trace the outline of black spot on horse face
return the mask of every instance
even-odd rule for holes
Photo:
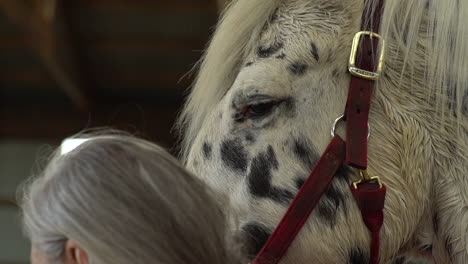
[[[295,179],[295,185],[297,189],[300,189],[304,184],[306,180],[302,177],[299,177]]]
[[[295,117],[297,113],[296,112],[296,105],[295,101],[292,97],[288,97],[290,98],[285,99],[283,103],[283,104],[285,108],[287,117],[292,118],[294,118]]]
[[[318,49],[315,43],[313,42],[311,42],[311,53],[313,57],[316,61],[319,61],[319,58]]]
[[[281,42],[277,42],[268,47],[261,46],[257,48],[257,56],[260,58],[267,58],[272,56],[278,52],[279,50],[283,48],[284,44]]]
[[[349,254],[349,264],[364,264],[369,263],[369,257],[365,255],[363,250],[360,248],[352,248]]]
[[[293,74],[299,76],[301,76],[305,74],[309,67],[307,64],[299,63],[295,62],[297,63],[293,63],[288,66],[288,70]]]
[[[319,158],[318,154],[311,150],[309,146],[309,142],[305,139],[298,139],[294,141],[293,146],[293,152],[296,157],[301,160],[304,165],[306,169],[311,170],[313,169],[319,159]]]
[[[391,264],[402,264],[406,263],[406,258],[404,256],[400,256],[395,258],[391,261]]]
[[[271,16],[269,21],[271,22],[269,23],[274,23],[278,18],[278,14],[279,8],[276,8],[272,15]]]
[[[272,168],[276,170],[279,168],[279,164],[276,157],[276,154],[272,146],[270,145],[269,145],[267,150],[266,157],[271,161],[270,163]]]
[[[254,62],[249,62],[245,64],[244,67],[248,67],[254,64],[252,63]]]
[[[283,53],[282,53],[278,55],[274,58],[281,59],[285,59],[286,57],[287,56]]]
[[[339,189],[336,185],[336,184],[331,183],[328,187],[324,194],[324,197],[331,201],[334,211],[336,211],[340,208],[338,207],[342,206],[344,210],[346,206],[346,201],[345,196],[342,190]]]
[[[339,76],[340,72],[340,70],[338,69],[334,69],[332,72],[332,77],[337,78]]]
[[[346,207],[346,201],[344,193],[333,183],[329,185],[322,198],[317,208],[318,217],[322,219],[324,223],[328,223],[332,227],[336,226],[337,219],[337,215],[339,211],[340,206],[343,207],[343,210],[346,210],[345,205]]]
[[[324,222],[330,225],[330,227],[334,227],[336,224],[336,214],[337,214],[336,210],[327,204],[322,202],[318,204],[316,209],[317,211],[318,217],[320,217],[323,221]]]
[[[271,187],[268,197],[274,201],[280,203],[285,204],[283,205],[288,206],[294,198],[294,194],[288,190],[276,187]]]
[[[436,213],[434,213],[432,218],[433,230],[436,235],[437,235],[437,234],[439,230],[439,223],[438,214]]]
[[[353,176],[353,171],[351,167],[347,165],[342,165],[337,171],[335,175],[335,178],[339,179],[349,184],[352,182]]]
[[[250,193],[254,196],[261,198],[268,198],[280,203],[287,204],[291,201],[294,197],[293,193],[287,190],[272,186],[271,184],[272,172],[273,170],[277,170],[279,166],[273,147],[270,145],[266,152],[262,152],[257,155],[253,159],[251,163],[250,172],[248,176],[248,188]]]
[[[206,142],[204,142],[203,145],[202,150],[203,148],[203,152],[205,159],[209,159],[211,158],[212,148],[211,144],[210,144]]]
[[[251,222],[241,227],[242,234],[247,255],[248,255],[249,259],[253,259],[260,251],[269,238],[272,232],[269,228],[259,223],[255,222]]]
[[[240,139],[233,139],[229,140],[225,140],[221,145],[220,151],[222,160],[225,165],[230,168],[237,171],[244,172],[247,170],[248,156],[247,152],[244,148]]]
[[[468,91],[465,91],[465,93],[462,100],[462,106],[461,110],[463,115],[468,116]]]
[[[254,135],[251,133],[247,133],[245,136],[245,140],[249,143],[255,143],[256,139]]]

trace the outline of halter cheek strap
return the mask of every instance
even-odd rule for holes
[[[386,187],[381,184],[379,177],[369,177],[367,173],[368,141],[368,120],[372,95],[375,82],[380,76],[382,69],[385,50],[385,45],[384,41],[379,34],[380,26],[384,5],[384,0],[378,0],[377,7],[371,16],[364,11],[361,21],[361,31],[354,37],[352,49],[350,57],[349,69],[351,76],[350,87],[344,116],[346,121],[346,140],[347,144],[346,153],[346,163],[358,169],[358,173],[361,180],[355,183],[351,187],[351,191],[361,212],[362,217],[365,224],[371,234],[370,255],[370,264],[376,264],[379,262],[380,240],[380,230],[383,224],[383,211],[386,193]],[[381,49],[379,54],[378,52],[380,43]],[[369,23],[365,20],[371,18]],[[365,28],[368,23],[370,27]]]
[[[349,64],[349,70],[351,74],[351,78],[348,96],[344,118],[346,122],[346,142],[348,146],[346,152],[346,163],[359,169],[367,169],[368,122],[371,100],[375,82],[380,77],[385,49],[384,40],[379,36],[380,23],[383,10],[384,0],[379,0],[377,8],[372,14],[371,20],[369,20],[370,16],[366,10],[363,14],[361,21],[361,31],[356,34],[353,41]],[[379,44],[381,44],[382,50],[378,53]]]
[[[384,203],[386,194],[386,187],[382,186],[380,187],[374,183],[370,182],[367,182],[360,185],[356,188],[352,185],[351,190],[361,212],[364,223],[371,233],[370,258],[370,264],[377,264],[379,261],[380,239],[380,230],[383,224],[384,215],[383,214]]]
[[[310,214],[331,182],[337,170],[343,163],[345,156],[345,143],[339,136],[335,136],[332,140],[310,175],[301,188],[277,227],[272,234],[253,262],[255,264],[273,264],[279,262],[308,218]]]
[[[378,33],[385,0],[378,0],[377,8],[372,14],[372,27],[366,29],[367,20],[370,16],[367,10],[362,15],[361,31],[354,37],[349,64],[349,70],[352,76],[344,117],[347,122],[346,131],[346,143],[338,136],[334,136],[326,150],[304,184],[301,188],[277,227],[252,263],[257,264],[277,264],[284,255],[324,193],[330,184],[338,168],[343,165],[344,161],[357,169],[360,180],[352,184],[351,191],[361,212],[363,220],[371,234],[370,257],[370,264],[377,264],[379,260],[380,241],[379,237],[380,229],[383,223],[383,211],[386,192],[386,188],[381,183],[379,177],[370,177],[367,173],[367,155],[368,119],[372,94],[375,82],[380,76],[383,62],[384,42]],[[379,45],[383,48],[377,53]]]

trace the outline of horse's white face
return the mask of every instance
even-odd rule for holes
[[[258,41],[247,57],[240,48],[247,42],[246,37],[236,32],[230,40],[240,38],[239,45],[229,45],[245,60],[241,69],[237,68],[222,45],[226,37],[244,18],[252,23],[245,15],[253,11],[246,7],[255,6],[251,0],[239,0],[222,24],[207,54],[207,63],[202,69],[182,119],[189,127],[184,147],[188,147],[187,166],[217,190],[228,194],[239,223],[236,229],[246,246],[247,253],[252,257],[258,252],[280,220],[289,204],[330,140],[329,131],[334,120],[343,113],[349,84],[347,64],[352,37],[359,27],[364,1],[321,0],[258,1],[264,5],[282,3],[259,35],[250,36]],[[370,116],[369,169],[371,175],[380,175],[387,188],[384,223],[381,233],[381,262],[410,250],[432,256],[437,263],[468,263],[466,211],[467,197],[468,124],[461,111],[455,119],[460,122],[458,136],[445,95],[440,92],[447,88],[446,81],[454,79],[459,87],[468,87],[465,69],[467,65],[468,50],[464,24],[458,18],[468,11],[468,3],[461,1],[456,5],[448,1],[397,0],[387,1],[383,23],[387,28],[383,32],[387,44],[384,73],[375,90]],[[354,176],[349,168],[342,166],[281,263],[368,263],[370,237],[348,187]],[[226,65],[220,65],[220,75],[216,71],[220,54],[228,57]],[[232,82],[231,71],[237,75],[230,89],[216,84]],[[446,95],[454,94],[450,87]],[[210,73],[220,78],[209,78]]]
[[[239,209],[240,229],[250,255],[255,255],[273,230],[301,185],[307,177],[331,138],[330,129],[334,120],[343,113],[349,84],[349,78],[346,71],[352,34],[358,26],[357,18],[361,7],[346,3],[346,7],[329,0],[319,1],[291,1],[278,9],[260,36],[256,50],[252,51],[232,86],[204,124],[188,156],[188,167],[218,190],[228,193],[235,208]],[[297,254],[310,261],[323,261],[329,263],[343,263],[344,259],[355,258],[360,263],[364,250],[354,246],[361,244],[356,241],[345,241],[348,252],[343,252],[343,256],[327,255],[333,245],[319,244],[338,224],[343,224],[351,202],[347,190],[352,176],[347,169],[342,169],[312,215],[316,236],[307,240],[308,253]],[[313,253],[314,250],[320,250],[320,254]],[[317,256],[311,257],[311,252]]]

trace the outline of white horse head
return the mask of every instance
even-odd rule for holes
[[[266,241],[330,140],[329,130],[334,120],[343,113],[350,80],[347,65],[353,35],[358,31],[364,8],[375,9],[373,2],[366,6],[362,0],[238,0],[233,2],[224,15],[202,62],[200,72],[178,124],[183,130],[183,156],[188,167],[219,191],[227,193],[239,221],[237,229],[246,246],[247,254],[253,257]],[[468,263],[468,53],[468,1],[387,0],[380,30],[387,44],[384,72],[375,89],[370,113],[369,172],[380,176],[387,189],[384,224],[381,233],[381,262],[385,263],[395,258],[409,253],[428,256],[438,263]],[[342,167],[281,263],[368,263],[370,237],[349,188],[354,176],[351,168]]]

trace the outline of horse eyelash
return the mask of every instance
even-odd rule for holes
[[[274,109],[275,107],[279,105],[281,101],[267,101],[265,102],[259,102],[257,103],[244,106],[241,110],[241,115],[245,118],[250,118],[252,119],[265,117],[271,113]]]

